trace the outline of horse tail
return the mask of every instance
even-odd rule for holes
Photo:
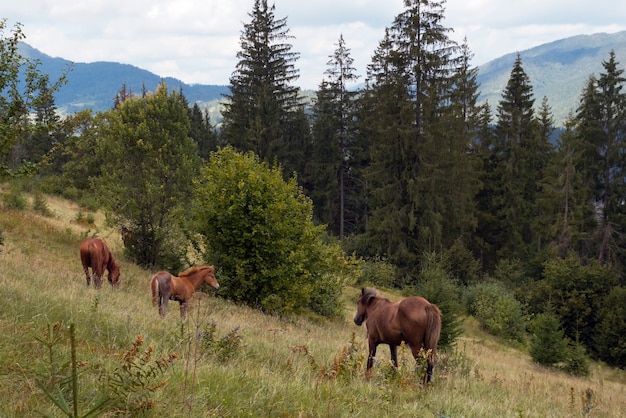
[[[428,305],[430,306],[426,306],[427,322],[427,327],[424,339],[424,346],[426,350],[431,349],[433,354],[435,353],[440,338],[441,326],[441,313],[438,307],[433,304]]]
[[[152,302],[153,306],[157,306],[159,303],[159,289],[158,276],[156,273],[151,279],[151,284],[150,282],[152,294]]]

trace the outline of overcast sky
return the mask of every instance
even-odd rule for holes
[[[172,77],[191,83],[227,85],[236,64],[240,36],[244,23],[249,23],[254,0],[15,0],[2,2],[0,17],[8,19],[3,37],[7,37],[17,21],[22,24],[27,43],[46,54],[76,62],[111,61],[134,65],[163,77]],[[454,30],[449,36],[460,43],[465,37],[474,56],[473,65],[480,65],[511,52],[519,52],[541,44],[576,35],[602,32],[613,33],[626,29],[626,2],[611,0],[553,0],[514,2],[503,0],[447,0],[443,25]],[[295,84],[306,89],[317,89],[341,33],[351,53],[355,67],[362,80],[373,53],[396,15],[404,9],[403,0],[275,0],[275,19],[286,18],[293,48],[301,56],[295,64],[301,75]]]

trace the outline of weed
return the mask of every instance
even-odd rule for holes
[[[179,356],[175,353],[155,360],[151,359],[155,348],[151,344],[140,354],[141,347],[144,342],[143,337],[139,335],[128,351],[124,353],[122,364],[109,379],[108,383],[113,395],[111,401],[117,413],[126,416],[141,416],[146,414],[154,407],[153,394],[168,383],[164,380],[157,380]]]
[[[349,346],[343,346],[339,353],[335,356],[332,364],[328,366],[326,365],[318,366],[317,362],[306,345],[301,345],[295,346],[291,349],[293,353],[301,353],[305,355],[312,370],[321,378],[329,379],[333,380],[338,379],[348,380],[354,378],[362,368],[365,358],[363,351],[355,342],[355,333],[353,331]]]
[[[236,355],[244,345],[242,341],[243,337],[239,333],[240,326],[238,326],[222,337],[218,338],[216,337],[217,325],[214,321],[206,325],[203,331],[199,332],[197,338],[202,351],[217,358],[221,362],[226,362]]]

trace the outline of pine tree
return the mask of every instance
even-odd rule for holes
[[[302,123],[299,89],[290,84],[300,76],[294,65],[300,54],[291,51],[292,46],[286,42],[290,38],[286,18],[276,19],[274,15],[275,6],[268,6],[267,0],[255,0],[253,11],[249,14],[251,21],[245,25],[240,38],[241,50],[236,54],[239,61],[236,69],[230,78],[231,92],[224,105],[222,135],[224,142],[244,151],[252,151],[263,160],[272,161],[276,158],[282,163],[295,148],[302,149],[305,143],[293,144],[303,139],[295,137],[295,133],[300,131],[298,124]]]
[[[207,160],[211,152],[217,150],[219,142],[219,138],[216,128],[212,125],[208,109],[202,111],[196,102],[192,107],[189,108],[190,132],[190,136],[196,143],[198,148],[198,152],[201,158]]]
[[[537,154],[545,152],[547,139],[539,136],[538,124],[533,111],[534,102],[532,85],[523,68],[521,58],[518,53],[508,82],[497,109],[496,140],[493,151],[495,161],[493,182],[486,186],[495,197],[490,208],[496,215],[498,235],[488,239],[493,248],[499,248],[497,258],[529,256],[534,239],[530,226],[537,213],[536,201],[537,183],[542,174],[546,156]]]
[[[348,83],[355,81],[358,77],[353,66],[353,60],[342,36],[340,36],[336,49],[327,64],[328,68],[325,72],[326,78],[320,85],[313,111],[314,124],[312,128],[313,134],[311,154],[308,166],[308,174],[311,196],[315,203],[315,212],[320,221],[329,225],[329,229],[343,241],[346,230],[345,224],[346,216],[347,195],[356,189],[350,186],[354,182],[353,152],[355,141],[352,128],[352,122],[355,111],[355,102],[356,92],[348,91]]]
[[[626,221],[626,211],[623,204],[623,199],[626,189],[623,179],[626,172],[626,165],[623,156],[626,151],[626,97],[622,91],[623,84],[626,80],[622,75],[624,70],[618,68],[615,55],[612,51],[608,61],[602,62],[605,72],[600,74],[598,79],[591,78],[583,93],[577,116],[579,135],[584,144],[584,176],[592,180],[593,196],[593,204],[597,213],[596,220],[598,224],[596,238],[597,257],[600,263],[623,263],[624,231],[623,226]]]
[[[471,203],[478,186],[470,149],[473,107],[476,86],[464,52],[447,35],[450,30],[441,25],[444,15],[443,1],[405,1],[406,10],[398,15],[380,43],[368,68],[368,83],[370,87],[365,100],[373,107],[365,123],[372,136],[372,161],[366,179],[371,191],[371,217],[368,227],[369,240],[373,252],[386,255],[407,274],[419,267],[419,254],[452,245],[463,232],[472,229],[473,208]]]
[[[531,356],[534,361],[542,365],[549,366],[553,366],[565,360],[567,353],[567,346],[563,331],[558,318],[550,308],[547,311],[537,316],[534,322],[534,330],[529,351]]]

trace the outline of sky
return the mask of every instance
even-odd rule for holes
[[[83,63],[110,61],[133,65],[164,77],[174,77],[188,84],[227,85],[238,61],[236,56],[244,24],[249,23],[255,0],[5,0],[0,8],[0,19],[7,18],[3,36],[7,38],[17,22],[21,23],[28,44],[47,55]],[[626,30],[626,3],[613,0],[553,0],[514,2],[503,0],[446,0],[443,25],[453,30],[448,37],[461,44],[465,38],[474,57],[471,64],[478,66],[512,52],[520,52],[538,45],[581,34],[612,33]],[[268,0],[268,4],[275,4],[275,19],[286,18],[292,51],[300,54],[295,64],[301,75],[293,84],[305,89],[317,89],[324,76],[330,56],[335,51],[340,35],[349,51],[360,82],[364,80],[366,69],[387,27],[391,26],[395,17],[404,10],[404,0]]]

